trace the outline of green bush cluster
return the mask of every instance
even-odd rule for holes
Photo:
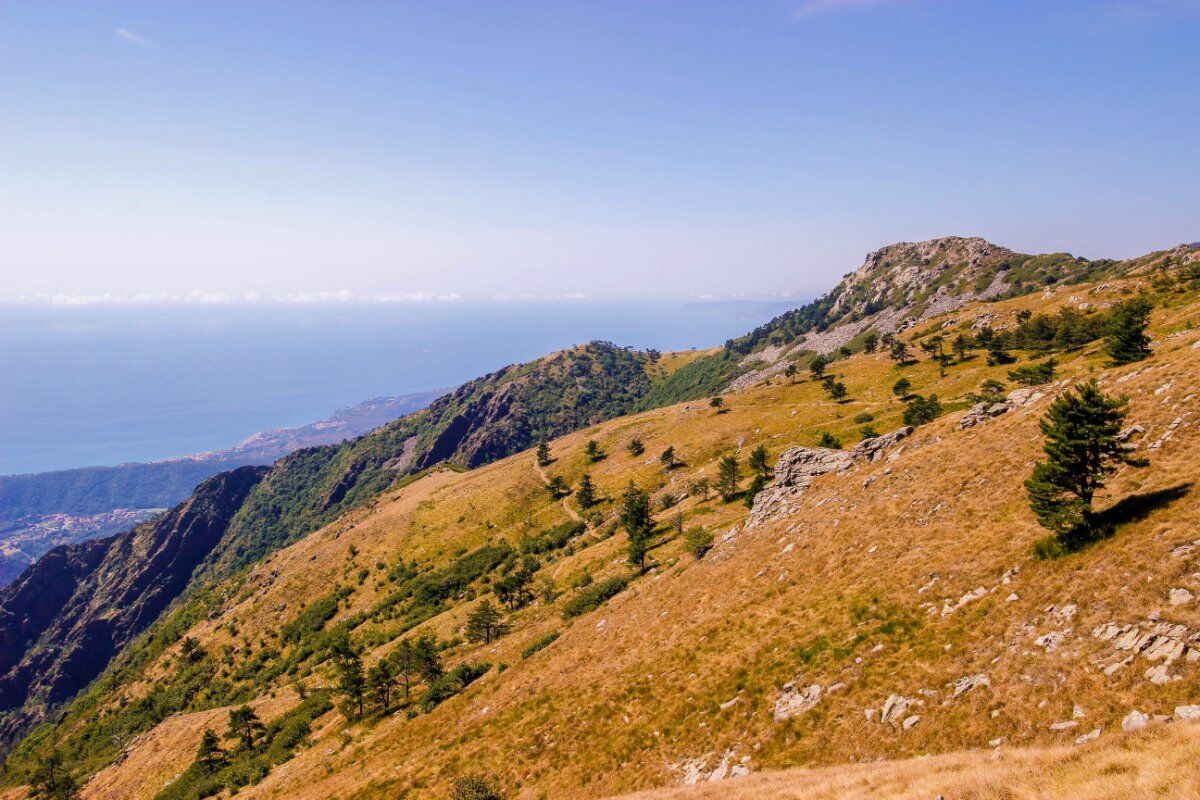
[[[564,619],[570,619],[592,611],[623,590],[628,585],[629,579],[623,576],[616,576],[594,583],[582,588],[572,597],[564,603],[562,614]]]

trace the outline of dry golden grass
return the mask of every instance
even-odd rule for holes
[[[1145,733],[1121,736],[1107,746],[1030,748],[999,751],[995,757],[989,752],[964,752],[903,761],[772,772],[713,784],[671,788],[623,796],[623,800],[684,800],[774,798],[781,800],[928,800],[940,796],[957,800],[1140,800],[1153,797],[1174,798],[1200,798],[1200,725],[1182,724]]]
[[[1096,752],[1108,752],[1121,718],[1132,708],[1159,714],[1200,700],[1197,666],[1177,663],[1178,680],[1158,687],[1143,679],[1144,660],[1107,677],[1099,668],[1113,653],[1088,633],[1102,621],[1137,622],[1158,608],[1167,619],[1200,628],[1198,605],[1167,607],[1168,588],[1188,585],[1200,595],[1197,560],[1168,557],[1175,545],[1200,537],[1200,493],[1193,491],[1121,527],[1116,536],[1068,559],[1037,562],[1031,544],[1044,534],[1027,510],[1022,484],[1041,448],[1037,422],[1050,399],[964,432],[953,413],[919,430],[896,459],[817,479],[792,516],[730,538],[699,563],[668,537],[655,551],[656,569],[596,611],[564,624],[559,603],[531,605],[514,615],[513,633],[486,647],[459,644],[447,656],[505,664],[429,714],[347,723],[337,711],[322,718],[314,745],[238,796],[285,798],[444,797],[452,777],[470,770],[493,774],[517,797],[599,797],[678,782],[685,759],[745,758],[754,772],[857,762],[813,779],[914,779],[929,764],[954,773],[1055,763],[1069,756],[1054,748],[1097,726],[1105,729]],[[456,553],[566,520],[564,508],[548,497],[529,452],[468,473],[431,474],[275,554],[234,587],[219,615],[190,632],[206,647],[262,648],[275,628],[340,581],[355,588],[346,613],[370,607],[385,591],[376,562],[442,563]],[[604,496],[615,499],[631,478],[659,493],[680,493],[697,475],[715,476],[715,459],[765,442],[773,459],[791,443],[812,444],[822,429],[856,442],[854,415],[869,409],[880,432],[898,427],[902,407],[889,390],[900,373],[883,355],[863,355],[837,363],[853,401],[835,405],[810,381],[779,381],[729,396],[726,414],[698,401],[611,421],[557,440],[548,472],[574,483],[587,470]],[[1061,359],[1064,376],[1102,375],[1107,388],[1131,395],[1131,420],[1147,427],[1142,446],[1159,438],[1174,419],[1190,413],[1142,471],[1126,470],[1114,477],[1103,503],[1194,482],[1200,462],[1200,349],[1196,349],[1197,305],[1160,310],[1155,320],[1162,342],[1149,362],[1106,372],[1095,348]],[[108,796],[141,796],[190,763],[195,745],[160,730],[101,776]],[[625,572],[622,535],[599,541],[590,533],[580,548],[544,567],[562,588],[585,569],[598,577]],[[941,377],[928,361],[902,371],[919,391],[954,400],[1005,369],[987,367],[979,357]],[[771,716],[780,685],[797,677],[802,683],[845,684],[804,716],[776,723]],[[746,517],[743,505],[688,500],[680,506],[688,525],[703,525],[722,535]],[[892,693],[923,699],[917,725],[906,731],[865,718]],[[957,312],[960,321],[986,309],[1003,323],[1021,308],[1055,308],[1067,299],[1034,297]],[[997,737],[1013,756],[992,766],[985,755],[959,754],[899,766],[874,762],[983,748]],[[470,602],[424,624],[445,639],[459,634]],[[993,684],[950,702],[947,683],[983,671]],[[519,654],[532,640],[561,628],[562,638],[527,660]],[[1070,718],[1075,704],[1084,706],[1080,729],[1055,734],[1049,723]],[[657,455],[673,445],[687,465],[664,474]],[[1066,631],[1065,644],[1050,653],[1033,641],[1050,630]],[[943,617],[940,609],[978,586],[986,595]],[[589,437],[601,442],[609,457],[589,465],[582,452]],[[1079,609],[1071,620],[1057,620],[1046,609],[1071,603]],[[746,779],[739,791],[775,780],[800,780],[786,775]],[[1150,740],[1190,753],[1172,732]],[[647,451],[636,459],[624,447],[637,434]],[[171,669],[171,651],[148,673],[148,680]]]

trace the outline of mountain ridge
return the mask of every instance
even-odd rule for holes
[[[732,505],[709,506],[695,497],[689,483],[714,468],[722,453],[739,452],[747,441],[773,442],[773,437],[786,437],[782,443],[794,443],[798,434],[784,409],[805,416],[805,437],[832,429],[840,436],[856,433],[843,409],[869,411],[884,431],[899,425],[902,407],[885,385],[879,394],[880,376],[895,370],[938,388],[952,411],[967,407],[966,398],[984,376],[1004,377],[1003,367],[989,368],[981,360],[961,362],[947,379],[928,360],[911,367],[889,366],[885,355],[856,351],[843,379],[851,386],[850,406],[823,399],[818,382],[772,382],[767,375],[751,386],[734,390],[725,401],[735,409],[688,404],[649,410],[634,416],[625,415],[648,401],[657,387],[705,357],[700,355],[690,362],[672,362],[670,355],[658,358],[596,343],[581,350],[589,357],[581,363],[577,355],[548,356],[523,367],[509,367],[473,382],[437,407],[341,448],[302,451],[288,458],[293,461],[276,474],[277,484],[254,489],[259,502],[249,513],[249,501],[235,515],[244,532],[260,540],[222,540],[227,556],[208,562],[217,566],[199,576],[200,583],[220,587],[221,602],[209,607],[216,616],[187,626],[210,653],[229,646],[235,664],[252,663],[255,654],[271,654],[279,663],[290,644],[273,642],[263,630],[297,621],[296,610],[317,606],[314,588],[348,590],[348,596],[333,600],[331,616],[320,619],[315,636],[334,632],[344,623],[369,652],[415,626],[436,631],[452,644],[446,650],[457,657],[495,657],[496,647],[478,649],[460,640],[466,610],[478,593],[490,592],[490,568],[503,575],[516,568],[517,553],[544,554],[546,572],[564,591],[593,568],[604,586],[621,560],[617,542],[609,539],[615,528],[613,501],[629,476],[651,487],[655,507],[680,507],[689,517],[722,534],[711,558],[692,566],[679,552],[683,537],[664,536],[662,571],[648,581],[636,580],[614,598],[594,627],[597,637],[627,647],[652,630],[669,646],[670,663],[659,663],[669,669],[655,689],[665,693],[660,703],[681,713],[680,719],[717,718],[731,696],[741,696],[730,680],[716,676],[716,684],[704,684],[704,703],[713,705],[713,710],[679,709],[683,696],[699,689],[680,679],[687,671],[686,664],[673,662],[685,649],[696,650],[696,635],[712,636],[734,644],[742,642],[709,614],[706,618],[713,631],[689,629],[688,638],[656,621],[654,607],[646,598],[652,596],[679,612],[665,593],[677,579],[714,570],[741,550],[743,541],[761,558],[769,560],[774,536],[790,537],[774,522],[762,533],[739,532],[745,512]],[[1186,333],[1195,329],[1194,306],[1180,306],[1169,293],[1189,291],[1175,276],[1190,280],[1182,269],[1196,270],[1196,252],[1178,249],[1149,258],[1105,265],[1137,277],[1112,285],[1096,284],[1086,290],[1082,299],[1052,290],[1021,292],[992,304],[978,304],[943,322],[942,330],[969,330],[981,319],[1001,328],[1017,325],[1019,311],[1040,312],[1040,308],[1069,309],[1074,313],[1094,313],[1139,290],[1154,289],[1162,294],[1170,320],[1165,330]],[[434,741],[441,735],[435,726],[451,725],[465,737],[475,727],[471,720],[501,713],[503,706],[476,702],[480,691],[511,706],[505,714],[517,731],[543,717],[504,685],[556,687],[552,702],[563,703],[567,689],[561,669],[569,666],[573,675],[591,675],[598,685],[606,680],[595,670],[609,666],[609,660],[584,667],[578,648],[590,635],[568,621],[562,640],[570,660],[546,656],[561,666],[557,673],[536,673],[536,665],[511,672],[502,682],[493,671],[465,699],[448,702],[456,717],[418,715],[409,727],[426,732]],[[554,473],[565,476],[572,485],[588,470],[600,481],[603,513],[598,523],[573,534],[561,545],[538,545],[560,524],[564,501],[549,498],[536,470],[516,455],[553,431]],[[989,424],[978,432],[952,433],[949,423],[935,422],[931,430],[895,449],[910,492],[924,491],[920,476],[933,480],[924,454],[936,452],[947,458],[974,437],[986,435],[991,442],[1030,429],[1033,406]],[[170,683],[172,670],[181,670],[177,648],[173,644],[153,659],[151,671],[108,688],[93,686],[86,703],[101,703],[87,708],[111,708],[104,697],[154,695],[160,680]],[[1134,368],[1105,380],[1137,379],[1131,385],[1144,394],[1155,388],[1149,381],[1172,379],[1171,386],[1186,386],[1193,365],[1179,340],[1168,349],[1173,355],[1158,368],[1171,370],[1141,377]],[[563,718],[575,723],[547,721],[536,737],[568,738],[567,730],[585,721],[590,732],[606,731],[615,748],[633,746],[620,730],[594,716],[594,704],[581,717],[573,712]],[[557,635],[562,624],[543,613],[541,602],[513,611],[513,619],[520,623],[523,643]],[[759,709],[769,688],[761,683],[781,676],[787,667],[767,653],[743,653],[743,658],[764,659],[757,682],[744,701]],[[646,766],[643,759],[632,769],[628,779],[615,774],[605,776],[604,791],[641,787],[653,775],[663,778],[663,768]],[[677,467],[653,454],[625,456],[625,444],[633,436],[644,437],[652,449],[681,444],[683,467]],[[1099,349],[1093,343],[1060,356],[1073,376],[1101,368]],[[894,597],[889,600],[897,608],[870,625],[891,626],[904,637],[911,620],[926,612]],[[701,609],[704,603],[737,604],[743,600],[716,592],[720,582],[709,581],[696,585],[688,583],[692,608]],[[328,691],[330,677],[304,660],[294,665],[307,690]],[[843,489],[864,503],[870,483],[886,480],[892,469],[891,454],[883,464],[857,469],[870,471],[860,490]],[[1152,407],[1155,441],[1170,442],[1169,432],[1180,428],[1180,422],[1165,433],[1164,412],[1143,399],[1137,410],[1149,420]],[[446,775],[428,771],[446,768],[439,757],[428,751],[430,763],[444,766],[424,768],[405,762],[404,770],[415,780],[445,783]],[[449,563],[468,583],[439,572],[409,591],[407,598],[396,587],[418,579],[411,574]],[[606,703],[620,702],[643,718],[642,688],[606,695]],[[612,653],[612,667],[640,688],[635,665],[623,649]],[[283,529],[278,537],[263,534],[280,502],[291,502],[299,516],[274,516]],[[634,755],[601,747],[592,758],[606,770]],[[300,757],[312,785],[307,791],[331,790],[303,750]],[[506,638],[500,645],[505,662],[520,668],[525,660],[515,640]],[[281,776],[272,773],[272,778],[248,796],[298,790],[294,784],[280,785]],[[608,455],[592,460],[582,457],[584,439],[598,437]],[[756,597],[749,563],[737,567],[737,586]],[[563,781],[575,780],[586,766],[553,761]],[[403,721],[386,717],[379,721],[382,733],[406,737]],[[897,510],[874,499],[876,517],[893,519],[892,530],[899,534]],[[649,725],[666,725],[665,718],[637,724],[643,747],[654,741]],[[447,458],[458,468],[476,467],[460,475],[451,470],[432,474],[429,468]],[[778,610],[765,599],[763,603],[750,619],[775,619]],[[998,451],[1005,470],[1016,471],[1022,455]],[[1190,457],[1182,444],[1170,444],[1165,451],[1177,463]],[[814,519],[825,519],[845,502],[818,513],[819,504],[805,506]],[[427,592],[440,599],[427,609],[412,604]],[[838,626],[854,609],[826,609]],[[925,525],[942,525],[935,510],[920,513]],[[486,766],[512,777],[513,770],[494,760],[485,760]],[[645,623],[636,624],[626,615],[632,607],[647,615]],[[560,391],[565,385],[581,392],[586,402],[580,405],[578,394],[567,399]],[[842,738],[864,735],[856,728],[838,729]],[[1009,490],[1004,513],[1013,514],[1016,507]],[[527,734],[513,734],[517,738],[502,743],[509,751]],[[463,751],[479,756],[478,738],[466,739],[475,743]],[[612,368],[596,369],[596,360],[611,359]],[[1166,397],[1184,405],[1190,402],[1177,392]],[[363,737],[375,737],[373,723],[360,732]],[[479,562],[485,564],[483,572],[463,572]],[[902,332],[911,337],[921,333],[909,324]],[[586,583],[580,583],[572,598],[586,594]],[[253,632],[260,639],[238,638],[244,630]],[[787,584],[793,595],[804,587],[794,582]],[[1027,453],[1029,440],[1014,438],[1023,448]],[[513,717],[519,707],[533,716]],[[294,502],[302,488],[311,495]],[[808,648],[810,644],[792,642],[788,647]],[[731,736],[734,730],[726,725],[720,735]],[[675,726],[672,742],[678,742],[681,731]],[[546,601],[546,609],[558,609],[555,601]],[[836,549],[825,554],[836,564]],[[969,527],[970,516],[955,520]],[[906,306],[911,309],[914,298],[905,295]],[[1015,557],[1011,548],[1003,550],[1007,558]],[[709,741],[714,746],[727,746],[718,739]],[[942,438],[953,438],[954,445],[941,443]],[[662,361],[670,362],[670,368],[658,369]],[[585,618],[590,631],[595,617]],[[212,702],[219,703],[224,695],[214,695]],[[801,563],[788,569],[803,572]],[[885,641],[894,635],[879,631]],[[708,649],[706,658],[720,658]],[[561,557],[554,548],[566,546]],[[562,358],[551,366],[546,359]],[[1153,273],[1138,270],[1151,265]],[[831,370],[843,369],[837,360]],[[241,567],[256,563],[247,573]],[[887,588],[875,581],[876,591]],[[962,489],[950,493],[961,498]],[[779,620],[785,630],[792,625]],[[920,637],[915,642],[928,649]],[[601,695],[590,695],[589,704]]]

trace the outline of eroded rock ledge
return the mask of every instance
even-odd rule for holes
[[[817,447],[793,446],[782,453],[774,468],[774,479],[756,497],[746,524],[749,529],[775,518],[793,513],[793,502],[808,488],[815,477],[834,471],[843,472],[859,462],[874,462],[881,459],[885,450],[911,435],[914,429],[909,425],[881,436],[865,439],[849,451]]]

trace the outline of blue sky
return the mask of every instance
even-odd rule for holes
[[[958,0],[804,0],[756,2],[365,2],[6,2],[0,8],[0,295],[235,296],[312,298],[340,290],[356,297],[633,296],[758,296],[820,292],[883,243],[974,233],[1020,250],[1122,257],[1200,237],[1200,0]]]

